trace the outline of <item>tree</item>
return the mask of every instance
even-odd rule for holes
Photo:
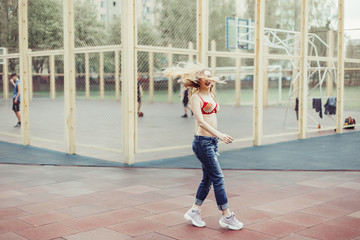
[[[60,2],[56,0],[30,0],[28,3],[28,34],[29,48],[33,50],[61,49],[63,45],[62,14],[62,6]]]
[[[118,16],[113,19],[114,20],[110,23],[109,28],[109,42],[111,42],[113,44],[120,45],[121,43],[121,17]]]
[[[173,47],[187,48],[189,42],[196,43],[196,10],[197,6],[196,1],[182,0],[158,0],[158,8],[156,12],[159,14],[159,26],[155,26],[160,30],[160,43],[162,46],[166,46],[171,43]]]
[[[217,44],[216,48],[221,51],[226,50],[225,41],[226,41],[225,37],[226,37],[225,33],[226,25],[226,19],[227,17],[231,17],[235,14],[234,13],[233,9],[235,5],[235,1],[231,0],[232,1],[212,1],[210,6],[209,21],[209,41],[215,40]]]
[[[235,16],[234,7],[236,4],[234,0],[227,1],[211,1],[210,5],[209,22],[209,46],[213,40],[216,42],[216,51],[226,51],[226,22],[226,18]],[[216,62],[216,66],[219,67],[230,66],[234,66],[235,62],[233,58],[217,58]]]
[[[282,17],[282,9],[279,0],[269,0],[265,1],[265,27],[268,28],[280,28],[280,23],[279,18]],[[246,19],[250,19],[254,20],[255,18],[255,1],[251,0],[247,0],[247,11],[244,12],[244,18]]]
[[[301,17],[301,1],[297,0],[267,0],[265,10],[265,27],[270,28],[275,28],[296,31],[300,31]],[[318,27],[323,27],[329,25],[331,29],[336,20],[337,12],[336,8],[333,7],[337,4],[335,0],[319,0],[315,1],[310,1],[309,12],[309,26]],[[255,19],[255,1],[251,0],[247,0],[246,5],[245,18]]]
[[[107,31],[104,24],[100,22],[97,18],[97,13],[94,5],[90,4],[86,1],[75,1],[75,14],[74,18],[75,36],[75,47],[86,47],[101,46],[109,44]],[[77,55],[75,61],[76,59],[76,67],[79,72],[85,72],[85,67],[83,58],[83,55]],[[90,54],[90,69],[96,70],[98,72],[99,67],[98,62],[98,55]]]
[[[0,3],[0,30],[1,28],[0,35],[0,47],[4,47],[8,48],[11,53],[13,49],[18,49],[18,1],[16,0],[1,0]]]
[[[75,23],[74,21],[75,27],[75,47],[99,46],[108,44],[108,38],[107,34],[106,29],[103,23],[99,22],[97,19],[97,13],[94,5],[90,4],[85,1],[76,1],[75,4]]]
[[[63,45],[62,14],[62,7],[59,1],[53,0],[30,0],[28,3],[28,42],[29,48],[33,51],[51,49],[61,49]],[[34,57],[32,63],[32,65],[36,73],[41,73],[44,68],[48,68],[48,63],[46,57]]]

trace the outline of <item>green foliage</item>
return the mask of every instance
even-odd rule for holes
[[[0,47],[4,47],[8,48],[8,53],[17,52],[19,42],[18,41],[18,1],[16,0],[1,0],[0,3]]]
[[[171,43],[173,47],[187,48],[189,42],[196,43],[196,17],[197,1],[181,0],[159,0],[161,7],[158,8],[157,13],[160,14],[159,21],[159,26],[156,26],[160,32],[161,44],[162,46],[166,46]]]
[[[29,0],[28,5],[28,21],[29,19],[28,29],[29,35],[28,33],[29,48],[33,50],[58,49],[62,47],[63,32],[62,15],[62,6],[60,2],[56,0]]]
[[[296,31],[300,31],[301,17],[301,1],[297,0],[266,0],[265,5],[265,27],[270,28],[275,28]],[[328,26],[332,27],[336,20],[337,14],[337,10],[336,6],[337,2],[336,0],[309,0],[309,26],[316,27],[323,27]],[[245,19],[255,19],[255,0],[246,0],[246,6],[247,10],[243,12]]]
[[[160,41],[159,32],[149,23],[143,22],[139,24],[138,25],[138,44],[141,45],[155,45],[153,44]]]
[[[233,9],[235,5],[235,3],[233,0],[228,2],[218,1],[212,1],[210,6],[211,6],[210,10],[209,19],[209,38],[210,42],[213,40],[215,40],[217,44],[216,47],[217,50],[222,51],[226,50],[225,41],[226,41],[225,37],[226,21],[225,21],[227,17],[232,17],[234,14]]]
[[[97,19],[97,13],[94,5],[90,5],[85,1],[76,1],[75,8],[75,46],[78,47],[99,46],[107,44],[107,33],[104,24],[100,23]]]
[[[121,17],[118,16],[117,18],[116,16],[110,24],[109,29],[109,41],[111,44],[115,44],[120,45],[121,43]]]
[[[53,0],[30,0],[28,3],[28,22],[29,20],[28,29],[29,35],[28,33],[29,48],[33,50],[33,51],[51,49],[57,49],[62,48],[63,31],[62,22],[62,7],[59,1]],[[38,73],[42,71],[44,67],[48,66],[47,58],[42,57],[37,57],[32,60],[34,70]]]
[[[187,48],[190,41],[196,46],[197,38],[196,34],[197,22],[197,0],[153,0],[155,8],[153,14],[155,20],[152,24],[144,19],[138,18],[137,35],[137,44],[151,46],[166,46],[170,44],[177,48]],[[59,49],[63,48],[63,36],[62,1],[56,0],[28,0],[29,32],[29,49],[36,50]],[[121,44],[121,16],[114,17],[110,24],[106,25],[97,19],[98,14],[95,6],[86,1],[74,1],[75,13],[75,48]],[[255,0],[242,0],[245,4],[241,10],[242,16],[238,15],[235,7],[239,0],[229,0],[223,1],[209,0],[209,42],[215,39],[218,51],[225,51],[225,19],[236,15],[240,18],[249,19],[255,19]],[[266,0],[266,19],[265,27],[300,31],[300,0]],[[0,0],[0,46],[9,48],[16,52],[18,47],[18,0]],[[334,9],[335,0],[311,0],[309,22],[311,27],[310,32],[319,32],[321,38],[326,39],[321,34],[332,28],[335,17]],[[34,70],[38,72],[47,65],[47,58],[33,58]],[[114,70],[113,56],[104,55],[105,71],[110,71]],[[140,71],[148,71],[148,55],[145,54],[138,66]],[[232,58],[223,58],[217,62],[218,66],[234,66]],[[84,66],[83,56],[76,56],[77,69],[83,72]],[[94,54],[89,58],[93,69],[98,68],[98,57]],[[164,57],[160,56],[161,61],[155,58],[155,67],[159,69],[164,67]],[[325,52],[320,48],[321,53]]]

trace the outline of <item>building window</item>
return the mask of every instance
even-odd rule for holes
[[[113,4],[114,8],[116,6],[116,2],[114,0]]]
[[[105,8],[106,6],[106,5],[105,1],[101,1],[101,8]]]

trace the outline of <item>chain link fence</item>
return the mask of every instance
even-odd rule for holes
[[[75,135],[76,153],[123,162],[123,134],[122,85],[124,81],[139,81],[139,110],[144,115],[136,119],[136,150],[141,159],[191,154],[190,145],[195,127],[191,110],[183,106],[183,88],[177,79],[168,79],[162,75],[163,69],[185,61],[197,59],[200,50],[198,25],[201,7],[198,0],[136,0],[136,79],[123,79],[121,71],[122,59],[121,0],[97,1],[74,0],[74,48],[76,97],[75,104]],[[213,74],[225,80],[227,84],[217,84],[214,89],[217,101],[222,105],[219,114],[219,129],[232,135],[237,143],[234,147],[251,146],[253,141],[254,101],[254,78],[255,2],[251,0],[229,1],[208,0],[207,13],[208,27],[206,58],[203,62]],[[32,76],[30,84],[30,136],[32,145],[63,151],[65,147],[64,78],[64,49],[63,2],[59,0],[28,0],[28,44],[29,70]],[[263,135],[265,143],[285,139],[289,136],[296,140],[299,129],[297,113],[299,91],[301,8],[300,1],[266,1],[265,17],[263,101]],[[309,0],[308,78],[308,133],[323,131],[330,134],[336,126],[336,115],[325,115],[325,104],[330,97],[337,97],[337,7],[337,0]],[[19,52],[18,1],[4,0],[0,6],[1,21],[0,48],[7,52],[1,52],[0,97],[5,100],[0,102],[1,119],[0,126],[0,140],[21,143],[20,130],[12,127],[16,120],[11,110],[12,88],[8,80],[11,73],[20,71]],[[344,118],[350,116],[360,121],[359,93],[360,89],[360,44],[355,41],[346,41],[346,57],[354,60],[345,62],[344,81]],[[321,98],[320,106],[322,118],[314,105]],[[346,39],[352,39],[353,31],[345,32]],[[186,110],[188,118],[183,117]]]

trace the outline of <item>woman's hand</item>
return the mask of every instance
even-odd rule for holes
[[[227,144],[232,143],[233,139],[232,137],[226,134],[221,134],[219,137],[220,140]]]

